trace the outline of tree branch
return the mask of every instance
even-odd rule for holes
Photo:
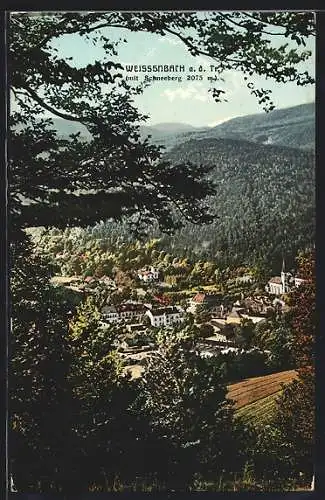
[[[246,29],[247,31],[251,31],[247,27],[237,22],[230,18],[226,15],[220,12],[219,15],[223,17],[225,20],[233,24],[238,27]],[[278,35],[282,36],[285,34],[281,33],[273,33],[262,30],[264,31],[261,31],[265,34],[274,35]],[[252,16],[247,15],[252,19],[253,19],[257,22],[260,22],[264,24],[264,25],[268,25],[267,24],[260,21]],[[243,14],[246,15],[246,13]]]
[[[45,109],[50,112],[59,117],[64,119],[77,122],[83,123],[87,122],[83,118],[60,112],[46,103],[39,97],[37,93],[28,86],[25,84],[26,85],[21,85],[34,100]]]
[[[268,23],[259,19],[258,19],[252,15],[249,14],[245,12],[243,12],[244,15],[249,18],[255,21],[257,21],[265,26],[275,26],[283,28],[287,28],[286,26],[278,23],[274,24],[270,23]],[[263,30],[263,33],[271,35],[279,35],[284,36],[284,33],[274,33],[268,32]],[[309,33],[310,35],[315,36],[315,33],[311,31]]]

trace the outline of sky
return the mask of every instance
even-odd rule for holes
[[[256,113],[263,111],[256,98],[250,94],[243,79],[243,75],[237,71],[230,71],[224,74],[225,81],[222,85],[218,84],[218,88],[224,88],[227,92],[228,103],[215,103],[208,90],[212,86],[206,77],[213,76],[209,66],[214,62],[203,56],[191,56],[182,42],[172,35],[164,36],[148,33],[130,32],[126,29],[110,28],[104,31],[113,41],[121,37],[127,41],[119,46],[119,55],[115,60],[124,65],[152,65],[156,64],[185,65],[186,72],[164,73],[150,73],[156,76],[169,76],[180,77],[182,81],[156,81],[144,90],[143,94],[137,97],[135,102],[141,112],[150,116],[146,124],[151,125],[166,122],[173,122],[184,123],[197,127],[214,126],[233,117]],[[251,77],[254,84],[273,90],[273,100],[277,109],[314,101],[315,97],[314,84],[307,87],[299,87],[292,83],[278,84],[269,79]],[[106,57],[104,51],[100,46],[96,46],[76,35],[67,35],[55,41],[54,46],[59,49],[60,55],[72,57],[77,66],[88,64],[96,60],[102,60]],[[303,71],[307,70],[314,76],[314,58],[315,50],[314,43],[311,39],[306,48],[313,51],[313,56],[307,62],[300,66]],[[139,83],[144,77],[144,73],[124,72],[125,75],[139,75],[139,80],[133,84]],[[187,76],[194,76],[202,74],[202,81],[195,81],[187,80]],[[191,65],[196,69],[195,73],[188,70]],[[205,72],[198,72],[201,64]]]

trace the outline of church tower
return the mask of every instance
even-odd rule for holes
[[[281,275],[282,293],[286,293],[287,291],[287,276],[285,270],[285,261],[283,257]]]

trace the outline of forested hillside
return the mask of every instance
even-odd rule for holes
[[[315,146],[315,103],[309,103],[282,109],[277,109],[266,114],[265,112],[244,116],[237,117],[226,121],[214,127],[193,128],[193,130],[186,130],[186,125],[178,124],[172,131],[162,124],[149,127],[141,127],[141,132],[143,136],[151,135],[151,141],[156,144],[162,144],[168,149],[192,139],[227,138],[231,139],[246,140],[259,143],[270,144],[308,150],[314,150]]]
[[[174,249],[188,247],[199,253],[204,253],[223,262],[252,263],[260,260],[267,261],[276,267],[281,263],[283,254],[288,259],[293,258],[298,249],[311,245],[314,240],[315,197],[314,154],[307,152],[287,148],[228,139],[207,139],[205,140],[192,140],[175,148],[165,155],[174,162],[185,161],[215,165],[214,169],[210,175],[217,184],[217,195],[210,200],[216,214],[216,221],[211,225],[201,226],[187,225],[172,239],[166,238],[166,243],[170,244]]]
[[[315,146],[315,103],[308,103],[292,107],[275,110],[267,114],[261,113],[235,118],[220,124],[215,127],[208,130],[197,131],[194,133],[185,134],[187,139],[194,138],[198,139],[207,138],[223,138],[242,139],[260,143],[291,147],[301,149],[313,150]]]
[[[315,192],[315,156],[307,147],[314,144],[314,102],[276,111],[236,118],[213,128],[195,129],[183,124],[161,124],[154,127],[140,128],[145,134],[152,133],[152,142],[167,144],[165,157],[173,163],[190,162],[194,164],[215,165],[210,177],[217,185],[217,194],[209,200],[215,211],[216,219],[212,225],[198,225],[188,224],[172,237],[163,236],[163,243],[167,251],[179,254],[214,259],[218,265],[233,265],[267,263],[274,271],[278,270],[284,255],[289,266],[293,261],[297,251],[311,245],[314,240]],[[85,137],[86,127],[56,118],[55,126],[60,137],[80,131]],[[162,237],[153,226],[147,227],[148,237]],[[128,228],[120,226],[113,230],[124,236],[128,233]],[[271,143],[286,143],[288,147],[279,146]],[[113,229],[110,221],[107,227]]]

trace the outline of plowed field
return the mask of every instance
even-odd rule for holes
[[[237,415],[242,417],[247,421],[251,421],[258,422],[258,425],[265,424],[272,413],[275,406],[275,401],[277,397],[281,393],[283,386],[289,383],[297,377],[297,373],[294,369],[265,376],[251,378],[228,386],[228,393],[227,397],[235,402],[235,407]]]

